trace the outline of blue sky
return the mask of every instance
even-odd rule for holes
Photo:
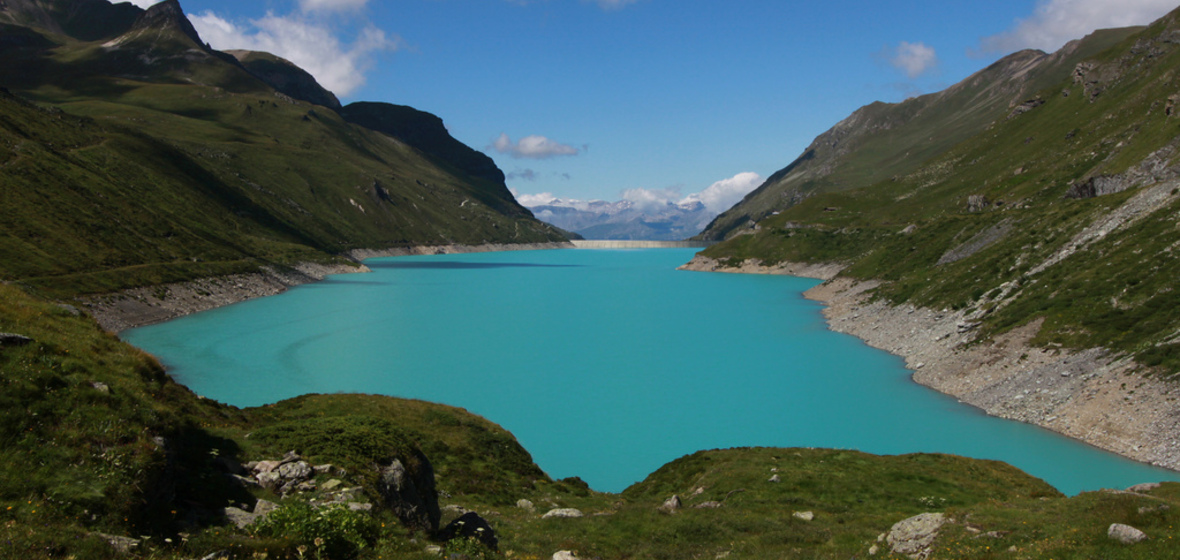
[[[790,163],[818,135],[861,106],[877,100],[894,102],[947,87],[1012,51],[1030,47],[1052,50],[1095,29],[1147,23],[1176,7],[1176,0],[1113,0],[861,1],[798,2],[785,0],[270,0],[261,1],[181,0],[203,38],[218,49],[243,48],[272,51],[305,67],[345,103],[364,100],[405,104],[439,115],[456,138],[491,155],[509,177],[509,186],[521,196],[547,192],[563,198],[616,200],[626,194],[676,198],[712,188],[737,198],[761,179]]]

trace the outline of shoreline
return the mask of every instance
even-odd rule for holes
[[[842,265],[785,263],[769,267],[750,259],[738,267],[726,267],[716,260],[699,255],[679,269],[694,271],[794,275],[825,281],[804,293],[804,297],[824,304],[823,314],[831,330],[856,336],[869,345],[902,357],[917,383],[956,398],[991,415],[1036,425],[1094,446],[1143,463],[1180,472],[1180,385],[1144,376],[1130,360],[1097,348],[1082,350],[1038,348],[1028,344],[1040,328],[1039,320],[989,340],[977,341],[973,322],[962,312],[941,311],[908,305],[893,306],[883,301],[871,301],[867,293],[879,283],[837,277]]]
[[[77,298],[103,329],[115,334],[134,328],[160,323],[168,320],[257,298],[279,294],[295,286],[320,281],[331,274],[359,273],[372,272],[361,261],[370,258],[400,256],[573,248],[572,244],[565,242],[546,243],[461,245],[429,245],[384,249],[356,249],[344,255],[355,263],[328,265],[309,262],[299,263],[285,270],[264,266],[259,272],[204,278],[189,281],[129,289],[108,294]]]

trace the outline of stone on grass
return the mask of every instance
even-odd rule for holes
[[[552,555],[552,560],[580,560],[572,551],[562,550],[557,552]]]
[[[774,475],[768,479],[768,482],[775,483],[780,483],[781,481],[781,477],[777,474]]]
[[[797,511],[793,513],[793,517],[805,521],[812,521],[815,516],[813,512],[809,511],[803,511],[801,512]]]
[[[1108,537],[1111,539],[1127,545],[1135,544],[1147,539],[1147,535],[1138,529],[1124,524],[1114,523],[1109,526],[1108,531]]]
[[[584,513],[578,509],[570,508],[557,508],[549,511],[542,516],[542,519],[557,518],[579,518],[584,517]]]
[[[529,500],[525,499],[521,499],[516,502],[516,507],[524,510],[533,511],[535,507],[533,503]]]
[[[682,507],[682,503],[680,498],[678,495],[674,495],[663,502],[663,503],[658,509],[663,512],[668,513],[674,513]]]
[[[931,553],[931,546],[942,526],[949,521],[943,513],[924,513],[904,520],[894,524],[886,538],[893,554],[905,555],[916,560],[926,559]]]

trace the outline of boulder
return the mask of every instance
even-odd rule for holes
[[[1108,531],[1108,537],[1123,544],[1132,545],[1143,541],[1148,538],[1146,534],[1136,528],[1124,524],[1114,523],[1109,526]]]
[[[282,464],[278,467],[277,471],[282,479],[287,482],[293,481],[298,482],[306,480],[312,477],[314,472],[310,465],[303,461],[297,461]]]
[[[542,516],[542,519],[557,518],[577,518],[584,517],[585,514],[580,510],[572,508],[557,508],[549,511]]]
[[[0,332],[0,347],[9,347],[22,346],[33,342],[33,339],[25,336],[13,333],[6,333]]]
[[[492,550],[498,550],[498,540],[494,530],[486,520],[474,512],[467,512],[447,525],[438,535],[439,539],[443,541],[449,541],[456,538],[473,538]]]
[[[815,514],[811,511],[803,511],[801,512],[797,511],[792,514],[794,518],[809,522],[815,519]]]
[[[404,525],[410,528],[433,533],[438,530],[441,513],[439,507],[432,466],[426,457],[420,451],[416,451],[413,457],[404,462],[400,459],[395,459],[387,466],[381,469],[377,487],[383,505],[395,514]],[[407,463],[412,467],[407,469]]]
[[[990,203],[986,197],[982,195],[970,195],[967,200],[967,211],[970,213],[976,213],[987,209]]]
[[[565,550],[554,553],[551,560],[580,560],[572,551]]]
[[[516,502],[516,507],[530,511],[533,511],[535,508],[534,504],[529,500],[525,499],[521,499]]]
[[[931,552],[931,546],[942,526],[949,522],[943,513],[924,513],[899,522],[893,525],[886,539],[893,553],[904,555],[916,560],[927,558]]]
[[[767,482],[774,483],[780,483],[781,479],[780,475],[776,474],[775,474],[767,480],[769,481]]]
[[[682,503],[680,498],[678,495],[674,495],[663,502],[663,503],[658,509],[663,512],[668,513],[674,513],[682,507]]]
[[[707,501],[694,505],[693,508],[698,509],[715,509],[723,507],[722,503],[718,501]]]

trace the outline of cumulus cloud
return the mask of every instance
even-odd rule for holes
[[[510,189],[510,191],[522,206],[531,207],[544,206],[559,199],[551,193],[547,192],[533,194],[522,194],[514,189]]]
[[[365,74],[372,65],[374,55],[380,52],[398,50],[402,43],[399,37],[389,35],[372,25],[364,26],[351,44],[344,44],[332,29],[320,22],[313,22],[299,16],[278,16],[272,13],[242,25],[227,20],[209,10],[197,15],[189,15],[190,20],[202,38],[217,50],[241,49],[268,52],[289,60],[313,75],[322,86],[341,96],[347,96],[365,83]]]
[[[677,206],[690,205],[696,203],[702,204],[709,214],[715,215],[727,210],[739,201],[747,194],[762,184],[765,179],[755,172],[742,172],[732,177],[718,181],[699,192],[682,196],[680,187],[671,187],[660,189],[633,188],[622,191],[620,195],[621,200],[630,203],[631,207],[641,212],[656,212],[670,205]],[[527,207],[533,207],[545,205],[556,205],[584,210],[605,202],[600,200],[562,199],[549,192],[534,194],[522,194],[514,189],[510,189],[518,202]]]
[[[337,11],[358,11],[366,5],[368,0],[299,0],[300,9],[306,12],[318,11],[322,12]]]
[[[1016,22],[1013,28],[1003,33],[984,38],[980,44],[985,52],[1010,52],[1027,48],[1033,48],[1051,52],[1058,49],[1070,40],[1079,39],[1096,29],[1122,27],[1148,24],[1176,8],[1176,0],[1122,0],[1118,2],[1107,0],[1039,0],[1033,14]]]
[[[582,150],[569,145],[559,143],[543,136],[535,135],[527,136],[514,143],[507,134],[503,133],[493,141],[491,148],[498,152],[510,155],[515,158],[534,159],[545,159],[558,156],[569,156],[578,155]]]
[[[890,64],[904,73],[910,79],[916,78],[934,68],[938,62],[936,51],[922,42],[912,43],[902,40],[897,47],[887,49],[887,55]]]
[[[681,199],[680,189],[676,187],[661,189],[649,189],[637,188],[625,190],[621,193],[621,199],[632,203],[633,207],[641,211],[650,211],[659,209],[670,204],[674,204]]]
[[[730,208],[742,199],[747,194],[761,185],[764,180],[757,172],[742,172],[730,178],[715,182],[701,192],[690,195],[680,202],[699,201],[711,212],[718,214]]]

